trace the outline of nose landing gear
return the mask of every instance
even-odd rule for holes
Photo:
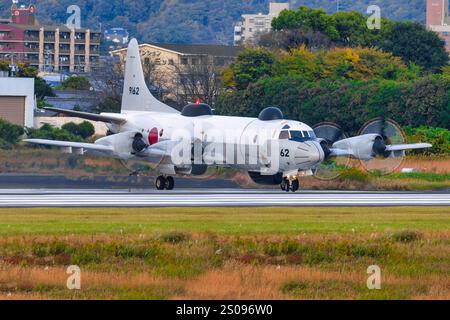
[[[285,177],[281,183],[280,186],[281,190],[288,192],[293,191],[291,192],[295,192],[298,191],[300,186],[299,181],[297,178],[293,179],[292,180],[286,177]]]
[[[155,181],[155,186],[157,190],[173,190],[175,185],[174,178],[170,176],[165,177],[163,176],[158,176]]]

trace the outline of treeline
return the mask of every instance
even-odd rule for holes
[[[32,2],[37,5],[37,16],[42,22],[51,23],[65,23],[69,15],[65,12],[69,5],[75,4],[81,7],[82,26],[97,29],[104,29],[114,27],[124,27],[141,41],[169,43],[231,43],[233,39],[233,24],[240,19],[241,14],[250,13],[268,13],[269,0],[211,0],[207,1],[201,0],[88,0],[81,1],[64,0],[39,0]],[[356,10],[364,13],[370,4],[378,4],[382,9],[382,15],[397,20],[407,19],[425,22],[425,0],[411,0],[406,3],[402,0],[340,0],[342,11]],[[329,12],[334,12],[336,8],[336,1],[324,0],[292,0],[291,4],[293,8],[303,5],[316,8],[323,7]],[[0,8],[1,16],[8,16],[12,1],[0,1]]]
[[[363,124],[373,118],[380,117],[391,118],[403,126],[416,128],[422,126],[450,129],[450,68],[443,44],[437,35],[416,24],[394,22],[384,19],[383,25],[389,25],[390,32],[368,30],[363,16],[356,13],[340,13],[336,15],[328,15],[320,10],[302,8],[297,11],[284,11],[279,19],[274,20],[275,31],[261,39],[260,46],[244,50],[233,64],[224,71],[222,78],[225,91],[218,100],[216,113],[256,117],[262,109],[269,106],[279,106],[287,118],[296,119],[312,125],[325,121],[337,122],[348,134],[356,134]],[[405,28],[406,34],[413,38],[409,42],[404,39],[395,42],[396,50],[389,50],[380,45],[401,36],[395,28]],[[431,48],[425,51],[415,50],[413,46],[422,41]],[[306,30],[303,34],[290,32],[291,28]],[[355,32],[350,27],[352,22],[361,33]]]
[[[0,149],[10,149],[19,144],[24,134],[29,138],[69,141],[79,142],[86,141],[95,134],[95,129],[91,122],[84,121],[78,124],[71,122],[64,124],[60,129],[47,124],[42,125],[40,128],[24,128],[18,125],[12,124],[5,120],[0,118]]]
[[[300,76],[281,76],[261,80],[249,86],[246,90],[229,93],[222,95],[218,103],[217,110],[222,114],[248,116],[256,117],[265,106],[277,106],[281,108],[286,118],[299,120],[312,125],[325,121],[332,121],[342,126],[345,131],[355,134],[366,121],[378,117],[385,117],[393,119],[402,125],[409,125],[415,127],[423,125],[434,127],[450,128],[450,78],[429,77],[410,82],[399,82],[388,80],[376,79],[368,81],[336,81],[328,79],[313,83]]]
[[[297,48],[301,43],[312,49],[318,48],[339,46],[348,47],[364,47],[377,48],[401,58],[406,64],[413,63],[421,67],[426,71],[439,72],[442,66],[448,63],[449,59],[448,54],[445,49],[445,42],[435,33],[425,29],[423,25],[416,22],[403,21],[397,22],[384,18],[380,20],[380,25],[371,29],[367,27],[368,17],[358,12],[340,12],[328,15],[324,10],[318,10],[302,6],[297,10],[284,10],[272,23],[273,31],[261,37],[260,45],[272,48],[288,49]]]

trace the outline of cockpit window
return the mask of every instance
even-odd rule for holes
[[[288,140],[290,138],[289,135],[289,131],[281,131],[279,137],[280,140]]]
[[[290,131],[291,139],[289,139],[295,141],[300,142],[304,142],[306,141],[315,139],[315,135],[311,135],[310,132],[306,131],[296,131],[292,130]]]
[[[279,139],[281,140],[285,140],[289,139],[290,140],[299,142],[303,142],[316,139],[316,137],[313,131],[309,131],[291,130],[283,130],[280,132]]]
[[[290,131],[291,135],[291,139],[303,139],[303,136],[301,131],[294,131],[292,130]]]

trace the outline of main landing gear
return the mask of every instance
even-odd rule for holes
[[[283,178],[283,180],[280,185],[281,189],[282,190],[288,192],[293,191],[291,192],[295,192],[298,191],[300,186],[298,178],[291,180],[287,178]]]
[[[174,178],[170,176],[165,177],[163,176],[159,176],[156,178],[155,185],[156,189],[159,190],[173,190],[175,185]]]

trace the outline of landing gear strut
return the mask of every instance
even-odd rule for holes
[[[298,191],[300,186],[299,184],[299,180],[297,179],[291,180],[287,178],[283,178],[283,180],[280,185],[281,190],[288,192],[293,191],[291,192],[295,192]]]
[[[158,176],[156,179],[155,184],[156,189],[159,190],[173,190],[175,185],[174,178],[170,176],[166,177],[162,176]]]

